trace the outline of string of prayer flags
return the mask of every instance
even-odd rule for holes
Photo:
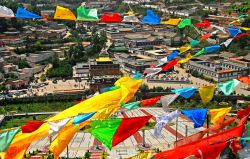
[[[157,16],[152,10],[148,9],[147,11],[147,15],[145,16],[144,17],[142,21],[143,23],[152,24],[160,24],[160,17]]]
[[[205,104],[211,101],[214,95],[215,87],[215,85],[213,84],[209,85],[203,87],[200,87],[198,90],[203,103]]]
[[[36,19],[40,19],[42,17],[38,15],[24,9],[20,7],[18,7],[16,13],[16,18],[29,19],[34,19],[32,18]]]
[[[30,133],[35,131],[45,122],[41,121],[28,121],[27,125],[25,125],[21,126],[22,132],[23,133]]]
[[[152,116],[140,116],[142,117],[122,118],[117,118],[102,120],[92,120],[90,124],[91,126],[90,132],[97,140],[101,142],[105,145],[111,150],[112,148],[132,135],[136,132],[147,123]]]
[[[220,124],[220,125],[222,124],[224,119],[227,114],[231,111],[232,107],[230,107],[226,108],[212,109],[210,109],[209,112],[211,116],[211,123],[216,124]]]
[[[201,27],[206,28],[210,27],[211,24],[210,23],[206,18],[203,23],[197,23],[193,25],[196,27]]]
[[[187,18],[185,19],[181,19],[180,23],[178,24],[178,28],[185,28],[187,26],[191,26],[192,24],[191,19]]]
[[[186,99],[190,98],[195,92],[196,92],[197,88],[191,87],[189,88],[183,88],[171,90],[171,92],[172,92],[181,96],[185,98]]]
[[[158,96],[144,100],[142,100],[140,101],[142,106],[148,106],[156,104],[159,100],[160,100],[161,96]]]
[[[203,48],[192,56],[196,57],[199,56],[204,53],[205,53],[205,49]]]
[[[169,105],[174,101],[176,100],[179,95],[177,94],[168,94],[170,95],[161,96],[160,102],[162,105],[163,110],[166,112],[170,112]]]
[[[233,37],[243,32],[238,28],[228,28],[228,30],[230,34],[231,37]]]
[[[76,17],[75,16],[70,9],[59,6],[56,6],[56,11],[54,17],[54,19],[59,19],[72,20],[76,20]]]
[[[161,24],[168,25],[170,25],[177,26],[181,20],[181,18],[172,18],[167,21],[162,21]]]
[[[220,90],[226,95],[228,96],[229,95],[233,92],[238,84],[240,84],[240,81],[239,81],[235,79],[228,81],[224,83],[220,83],[217,85]]]
[[[20,132],[20,128],[16,128],[16,129],[6,131],[0,134],[0,152],[4,152],[6,151],[13,140],[16,134]]]
[[[194,128],[198,128],[203,126],[207,113],[208,110],[205,108],[201,109],[196,109],[186,110],[182,110],[181,113],[188,117],[190,119],[194,122]]]
[[[48,122],[49,126],[50,126],[49,135],[51,136],[56,134],[68,123],[71,119],[72,118],[68,118],[64,119],[58,122]]]
[[[95,112],[91,112],[93,113],[89,113],[81,115],[74,117],[74,120],[72,124],[76,125],[77,124],[81,123],[89,119],[97,113]]]
[[[175,111],[174,111],[168,114],[157,115],[156,118],[157,122],[155,126],[154,133],[155,136],[158,137],[160,136],[162,128],[170,122],[181,114],[181,111],[177,110]]]
[[[1,6],[0,4],[0,17],[5,18],[11,18],[15,17],[14,12],[10,9],[4,6]]]

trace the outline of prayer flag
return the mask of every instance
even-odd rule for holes
[[[200,40],[201,41],[199,42],[204,41],[210,37],[211,36],[213,35],[210,33],[207,34],[203,35]]]
[[[182,113],[183,114],[189,118],[194,122],[194,128],[198,128],[203,126],[207,113],[207,109],[203,108],[205,109],[199,109],[183,110],[181,111]]]
[[[180,54],[185,52],[191,49],[191,46],[189,45],[184,45],[186,46],[181,46],[179,50]]]
[[[131,110],[137,108],[140,104],[141,102],[140,101],[136,101],[136,102],[127,103],[127,104],[120,106],[123,108],[125,108]]]
[[[44,122],[42,121],[28,121],[27,125],[24,125],[20,128],[22,129],[22,133],[30,133],[37,130]]]
[[[87,114],[81,115],[74,117],[74,120],[72,124],[76,125],[77,124],[81,123],[89,119],[97,113],[95,112],[91,112],[93,113],[89,113]]]
[[[77,20],[88,21],[97,21],[99,20],[98,16],[97,9],[87,9],[83,6],[79,6],[77,9]]]
[[[211,116],[211,123],[216,124],[222,124],[226,115],[231,111],[232,107],[229,107],[227,108],[211,109],[210,108],[209,112]]]
[[[250,76],[242,76],[236,79],[238,80],[242,83],[250,85]]]
[[[224,27],[217,26],[215,25],[211,25],[211,27],[213,27],[219,30],[224,33],[226,33],[226,31]]]
[[[191,142],[193,142],[203,138],[203,136],[207,133],[203,131],[200,131],[200,132],[193,134],[189,136],[183,138],[179,140],[174,142],[174,146],[177,147],[187,144]]]
[[[75,16],[70,9],[59,6],[56,6],[56,11],[54,17],[54,19],[58,19],[71,20],[76,20],[76,17]]]
[[[237,115],[240,119],[244,118],[244,117],[249,115],[250,113],[250,106],[246,107],[248,108],[242,110],[238,110]]]
[[[166,64],[166,65],[162,67],[162,71],[165,71],[173,67],[178,63],[178,59],[174,59],[172,60]]]
[[[224,44],[226,48],[227,47],[228,47],[234,38],[230,38],[225,41],[226,42],[221,43],[221,45]]]
[[[106,13],[102,15],[100,22],[109,23],[120,23],[122,20],[121,16],[117,13],[109,14]]]
[[[90,125],[91,125],[90,133],[99,141],[103,143],[105,145],[111,150],[112,148],[132,135],[145,125],[152,116],[142,116],[142,117],[122,118],[123,119],[117,118],[110,119],[104,120],[92,120]]]
[[[145,71],[145,73],[147,73],[146,77],[150,77],[155,75],[159,73],[160,71],[161,73],[162,68],[146,68]]]
[[[240,29],[246,31],[250,31],[250,28],[248,27],[239,27]]]
[[[26,19],[31,18],[39,19],[42,17],[38,15],[28,11],[20,7],[18,7],[16,13],[16,18],[22,18]]]
[[[127,158],[123,158],[126,159],[150,159],[152,154],[152,152],[150,151],[145,151],[147,152],[143,152],[135,156]]]
[[[170,122],[181,114],[181,111],[177,110],[175,111],[174,111],[168,114],[157,115],[156,118],[157,122],[155,126],[154,133],[155,136],[159,137],[161,133],[162,128]]]
[[[193,57],[189,52],[184,59],[178,61],[179,64],[184,64],[188,62],[192,57],[193,59]]]
[[[133,14],[131,15],[125,16],[123,17],[123,21],[121,22],[128,22],[135,23],[139,23],[140,22],[138,18]]]
[[[203,47],[201,50],[196,53],[195,53],[194,57],[200,56],[201,54],[205,53],[205,49]]]
[[[178,18],[174,19],[172,18],[167,21],[162,21],[161,24],[168,25],[172,25],[177,26],[181,20],[181,18]]]
[[[170,111],[169,106],[171,103],[175,101],[175,99],[180,95],[176,94],[168,94],[170,95],[161,96],[160,102],[161,102],[163,109],[165,112],[169,112]]]
[[[246,33],[243,33],[239,34],[233,37],[233,39],[237,39],[243,37],[244,36],[248,36],[250,35]]]
[[[190,46],[193,47],[199,44],[200,42],[197,40],[193,40],[190,42]]]
[[[231,37],[233,37],[243,32],[238,28],[228,28],[228,30],[230,34]]]
[[[224,83],[220,83],[217,85],[221,90],[224,94],[228,96],[229,95],[234,91],[236,86],[241,82],[235,79],[232,80],[228,81]]]
[[[200,87],[198,90],[203,103],[205,104],[211,101],[214,95],[215,87],[215,85],[213,84],[209,85],[203,87]]]
[[[158,18],[158,14],[157,16],[153,11],[148,9],[147,11],[147,15],[145,16],[144,17],[142,21],[143,23],[152,24],[160,24],[160,20],[161,21],[159,17]]]
[[[50,126],[49,135],[51,136],[56,134],[68,123],[71,119],[72,118],[67,118],[65,119],[64,119],[56,123],[57,122],[48,122],[48,123]]]
[[[183,88],[171,90],[171,92],[172,92],[181,96],[185,98],[186,99],[190,98],[195,92],[196,92],[197,88],[191,87],[189,88]]]
[[[199,27],[208,28],[210,26],[210,22],[209,21],[205,19],[203,23],[198,23],[194,24],[195,27]]]
[[[161,96],[156,96],[158,97],[155,97],[143,100],[140,101],[142,106],[148,106],[156,104],[159,100],[160,100]]]
[[[187,26],[191,26],[192,24],[191,19],[187,18],[186,19],[182,19],[178,25],[178,28],[183,28]]]
[[[218,51],[220,49],[220,45],[215,45],[211,46],[205,47],[205,53],[208,53]]]
[[[0,134],[0,152],[4,152],[6,151],[13,140],[15,136],[20,130],[20,128],[16,128],[18,129],[9,130],[4,132]]]
[[[11,18],[15,17],[15,16],[12,10],[4,6],[1,6],[0,4],[0,17],[5,18]]]

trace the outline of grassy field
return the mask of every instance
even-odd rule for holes
[[[0,125],[0,129],[4,129],[16,127],[23,125],[27,123],[27,121],[32,120],[43,120],[47,118],[48,117],[50,116],[48,115],[34,115],[36,116],[32,116],[14,117],[12,118],[10,117],[6,120]]]

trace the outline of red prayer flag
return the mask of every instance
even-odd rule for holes
[[[238,151],[238,150],[242,149],[241,145],[239,141],[240,140],[234,139],[232,140],[231,141],[230,146],[229,146],[232,151],[232,153],[236,155]]]
[[[178,59],[174,59],[172,60],[164,66],[162,67],[162,71],[165,71],[173,67],[178,63]]]
[[[174,143],[175,147],[178,147],[189,143],[192,142],[196,141],[203,138],[203,136],[207,133],[203,131],[201,131],[199,132],[194,134],[183,138],[175,142]]]
[[[236,79],[239,80],[241,83],[248,84],[250,85],[250,76],[242,76]]]
[[[210,26],[210,22],[209,21],[205,19],[203,23],[198,23],[194,24],[194,26],[199,27],[208,28]]]
[[[249,115],[248,115],[244,117],[239,121],[238,126],[243,125],[245,125],[247,123]]]
[[[118,23],[122,21],[122,20],[121,16],[117,13],[112,13],[114,14],[103,14],[100,21],[102,22],[111,23]]]
[[[242,110],[238,110],[237,115],[240,119],[244,118],[244,117],[249,115],[250,113],[250,104],[246,109]]]
[[[243,33],[239,34],[233,37],[233,39],[241,38],[242,37],[247,35],[247,33]]]
[[[192,151],[193,152],[200,149],[204,146],[207,146],[204,148],[208,148],[208,146],[214,143],[224,142],[228,140],[236,137],[240,137],[244,131],[244,125],[241,125],[230,129],[223,132],[218,133],[194,142],[189,143],[181,146],[174,149],[169,150],[162,152],[159,153],[154,156],[155,159],[161,159],[172,158],[174,155],[174,158],[179,159],[180,159],[193,155]]]
[[[142,100],[140,101],[143,106],[149,106],[155,104],[160,100],[161,96],[156,96],[158,97],[154,97],[149,99]]]
[[[207,39],[211,36],[211,33],[210,33],[203,35],[200,40],[201,41],[203,41]]]
[[[27,125],[24,125],[20,128],[22,129],[22,133],[30,133],[38,129],[44,122],[42,121],[28,121]]]

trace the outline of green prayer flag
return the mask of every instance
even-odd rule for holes
[[[126,108],[130,110],[135,109],[141,102],[140,101],[136,101],[136,102],[127,103],[127,104],[121,106],[122,108]]]
[[[97,21],[99,20],[97,12],[97,9],[87,9],[83,6],[81,6],[77,8],[77,20],[90,21]]]
[[[187,26],[191,26],[192,24],[191,19],[187,18],[186,19],[182,19],[178,26],[178,28],[183,28]]]
[[[228,96],[229,95],[234,91],[236,86],[241,82],[235,79],[232,80],[228,81],[224,83],[219,83],[218,86],[224,94]]]
[[[193,47],[199,44],[200,42],[197,40],[192,40],[190,43],[191,47]]]
[[[241,138],[241,140],[245,140],[250,141],[250,137],[246,137],[248,138]]]
[[[8,148],[15,136],[20,130],[20,128],[16,128],[18,129],[11,130],[4,132],[1,134],[0,135],[0,152],[5,152]]]
[[[195,53],[194,57],[195,57],[199,56],[205,52],[205,49],[204,48],[199,51],[200,52]]]

